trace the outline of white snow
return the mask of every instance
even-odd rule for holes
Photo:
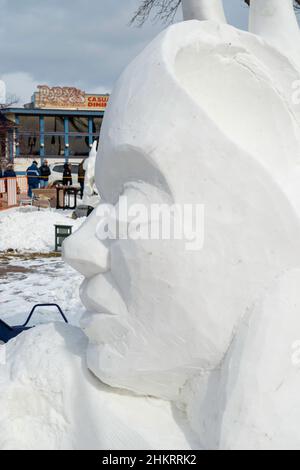
[[[220,368],[205,377],[197,378],[189,391],[191,406],[188,410],[190,421],[199,432],[200,438],[204,447],[209,449],[242,450],[288,450],[300,448],[300,435],[299,431],[300,409],[299,397],[300,383],[300,299],[299,295],[300,269],[285,271],[275,280],[247,313],[241,322],[239,330]]]
[[[85,218],[74,221],[71,217],[71,211],[39,210],[28,208],[15,208],[7,211],[0,212],[0,252],[5,252],[10,249],[15,250],[20,256],[11,256],[7,253],[0,253],[0,262],[1,268],[7,272],[0,274],[0,318],[13,325],[22,324],[35,304],[42,303],[55,303],[59,304],[67,316],[70,323],[77,325],[85,310],[80,300],[79,289],[83,279],[81,275],[64,263],[61,258],[43,258],[42,254],[54,251],[54,224],[72,225],[74,231],[82,224]],[[60,319],[56,310],[52,308],[43,308],[36,312],[31,325]],[[31,254],[41,253],[41,258],[30,257],[24,258],[24,254]]]
[[[25,260],[14,258],[7,262],[0,262],[2,267],[7,267],[8,273],[4,276],[0,277],[0,318],[12,325],[23,324],[32,308],[35,304],[54,303],[59,304],[71,324],[78,325],[80,319],[85,310],[80,300],[79,294],[79,290],[83,277],[67,265],[59,258],[44,258],[32,260]],[[34,325],[52,321],[62,320],[56,309],[50,308],[44,308],[37,310],[30,324]],[[11,267],[16,268],[17,267],[25,268],[27,272],[9,272]]]
[[[280,51],[297,65],[300,71],[300,52],[299,45],[300,35],[299,28],[294,11],[294,0],[251,0],[251,5],[249,21],[249,31],[263,38],[276,49]]]
[[[22,252],[38,252],[42,253],[47,252],[54,251],[55,245],[55,224],[66,225],[71,225],[74,231],[84,223],[84,217],[73,221],[70,211],[66,213],[62,211],[50,210],[40,210],[25,208],[20,208],[0,213],[0,251],[4,251],[10,249],[16,250]]]

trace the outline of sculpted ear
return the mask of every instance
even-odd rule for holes
[[[211,44],[210,38],[206,39],[204,34],[194,41],[181,48],[178,52],[175,59],[175,75],[181,86],[188,94],[230,140],[258,160],[273,173],[283,171],[290,161],[291,147],[293,155],[297,155],[298,143],[293,130],[293,115],[277,90],[277,83],[272,80],[272,67],[268,71],[269,63],[274,55],[270,47],[270,61],[266,44],[264,54],[260,54],[259,48],[260,44],[259,40],[251,37],[253,44],[249,43],[247,33],[239,33],[231,36],[231,42],[229,46],[225,35]],[[286,146],[287,140],[291,146],[288,152]],[[276,135],[273,129],[277,129]]]

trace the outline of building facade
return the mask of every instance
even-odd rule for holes
[[[49,87],[45,85],[38,87],[32,98],[32,102],[22,108],[10,108],[3,111],[6,118],[15,125],[8,131],[6,151],[6,159],[14,162],[16,167],[25,166],[33,159],[42,161],[46,159],[52,162],[57,162],[81,160],[87,157],[94,140],[98,141],[103,118],[109,95],[91,95],[72,87]]]

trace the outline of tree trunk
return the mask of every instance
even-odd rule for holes
[[[226,23],[226,19],[224,11],[223,6],[222,0],[182,0],[183,17],[185,21],[194,19],[201,20],[212,20],[217,22]]]
[[[250,6],[249,31],[262,37],[267,40],[270,44],[278,49],[287,56],[291,58],[300,65],[300,49],[299,38],[300,40],[299,28],[293,6],[293,0],[251,0]]]

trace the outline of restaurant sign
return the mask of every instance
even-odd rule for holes
[[[66,109],[95,110],[104,111],[108,103],[109,95],[87,94],[79,89],[72,87],[50,87],[46,85],[39,85],[38,90],[34,95],[34,104],[35,108],[48,109]]]

